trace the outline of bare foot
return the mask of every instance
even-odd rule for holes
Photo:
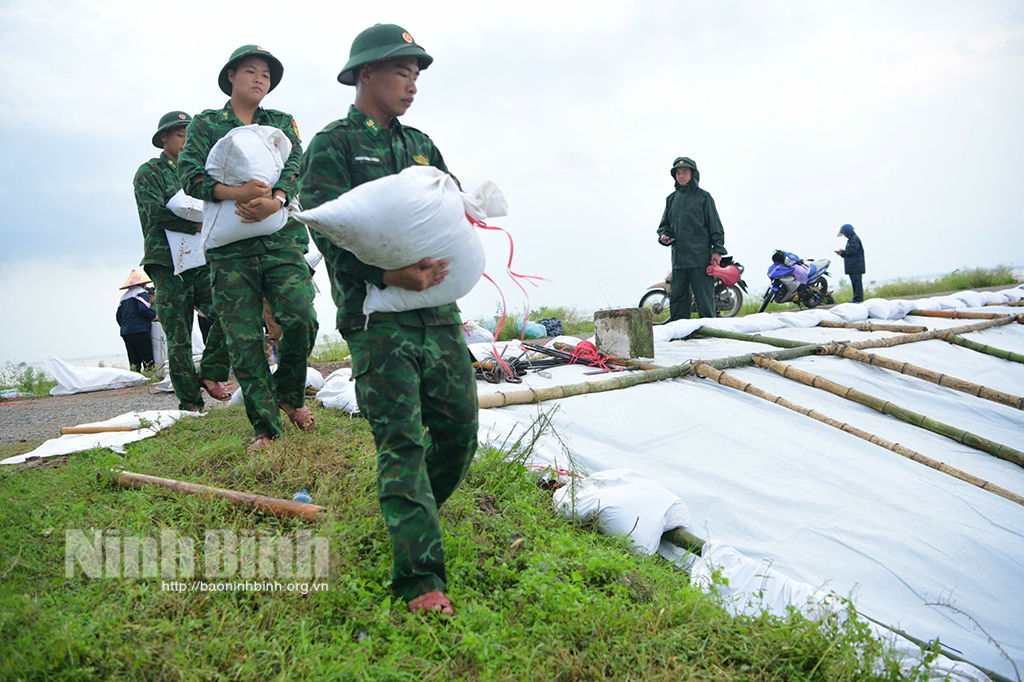
[[[438,612],[443,615],[454,615],[454,611],[450,602],[442,592],[434,590],[421,595],[408,602],[408,609],[411,613],[424,612]]]

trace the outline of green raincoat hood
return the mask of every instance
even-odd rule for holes
[[[692,169],[692,180],[685,186],[695,190],[699,185],[700,175],[695,162],[691,159],[687,157],[677,157],[674,162],[670,170],[670,175],[675,179],[675,169],[683,167]],[[676,182],[675,185],[676,189],[683,187]]]

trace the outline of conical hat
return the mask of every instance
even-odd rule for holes
[[[144,285],[152,282],[152,280],[145,274],[133,269],[123,285],[119,289],[127,289],[133,286],[144,286]]]

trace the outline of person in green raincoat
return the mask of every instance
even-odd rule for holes
[[[712,195],[698,186],[700,177],[695,161],[686,157],[677,157],[673,163],[670,172],[675,181],[674,191],[667,197],[665,210],[657,231],[659,243],[672,248],[672,273],[671,277],[670,320],[689,319],[691,311],[691,292],[701,318],[715,317],[715,298],[713,277],[706,273],[706,268],[713,263],[717,265],[722,257],[727,254],[724,244],[724,231]]]

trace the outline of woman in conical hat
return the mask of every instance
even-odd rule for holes
[[[144,286],[152,281],[143,273],[133,270],[120,289],[127,289],[121,297],[115,318],[120,326],[120,333],[125,344],[130,367],[140,369],[153,367],[153,352],[150,334],[152,321],[156,316],[149,295]]]

